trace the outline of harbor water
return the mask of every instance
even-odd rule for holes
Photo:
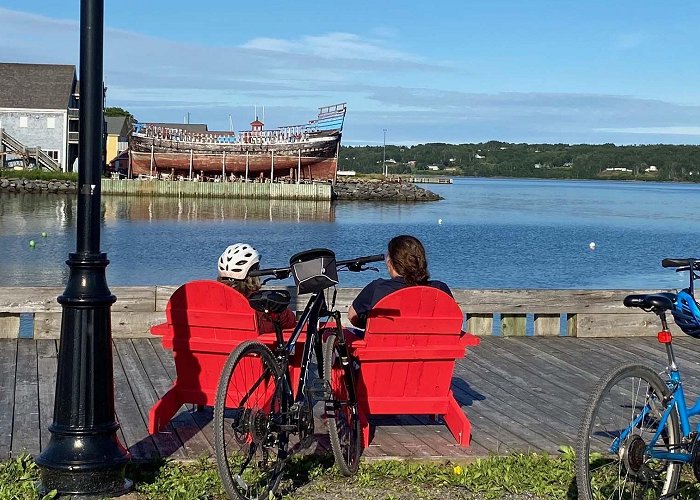
[[[408,232],[420,238],[427,248],[432,276],[458,288],[582,288],[587,289],[672,288],[683,287],[687,277],[659,266],[663,257],[700,257],[700,184],[455,178],[454,183],[429,187],[446,199],[437,202],[395,203],[169,198],[102,196],[101,245],[111,262],[107,269],[109,285],[181,284],[189,280],[213,278],[216,274],[216,259],[229,243],[250,242],[263,253],[262,267],[283,266],[294,252],[315,247],[333,248],[339,258],[381,253],[392,236]],[[75,249],[76,195],[43,195],[0,193],[0,285],[65,285],[68,272],[65,259]],[[341,286],[359,286],[387,272],[382,268],[380,273],[341,274]]]

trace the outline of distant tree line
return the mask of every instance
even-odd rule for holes
[[[411,146],[386,145],[386,156],[389,174],[439,174],[489,177],[493,176],[516,177],[598,179],[602,178],[700,182],[700,146],[680,145],[653,145],[617,146],[613,144],[591,145],[547,144],[517,144],[492,141],[487,143],[461,144],[430,143]],[[364,146],[356,147],[342,146],[339,153],[339,170],[354,170],[360,173],[381,173],[383,168],[383,146]]]

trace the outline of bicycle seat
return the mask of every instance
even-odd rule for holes
[[[630,295],[626,296],[623,302],[626,307],[638,307],[644,309],[655,309],[663,311],[670,310],[674,307],[675,294],[669,293],[658,293],[660,294],[638,295]]]
[[[248,297],[249,303],[254,310],[266,313],[279,313],[283,311],[289,306],[291,299],[290,293],[286,290],[260,290]]]

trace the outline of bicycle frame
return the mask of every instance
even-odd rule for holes
[[[667,377],[665,382],[672,393],[661,403],[666,405],[659,422],[656,432],[647,445],[646,451],[651,457],[662,460],[685,463],[690,463],[693,459],[692,453],[680,452],[664,452],[655,450],[655,445],[661,434],[672,411],[677,411],[681,429],[681,439],[687,443],[691,435],[690,418],[700,414],[700,397],[690,409],[686,405],[686,399],[680,373],[676,363],[672,345],[672,338],[666,322],[665,315],[661,314],[663,329],[659,334],[659,341],[665,344],[668,358]],[[610,451],[617,454],[621,445],[637,426],[641,425],[651,410],[648,401],[641,412],[632,421],[611,444]],[[700,421],[695,429],[696,433],[700,433]],[[665,338],[662,342],[662,333]]]
[[[300,402],[305,398],[304,391],[306,384],[306,378],[310,361],[312,347],[315,347],[318,341],[318,320],[321,309],[325,307],[325,292],[313,293],[306,305],[300,319],[297,323],[289,340],[285,343],[279,323],[274,323],[277,342],[276,354],[280,362],[285,379],[284,387],[288,397],[288,401]],[[291,389],[292,383],[289,368],[289,356],[295,352],[297,342],[305,325],[307,325],[306,339],[301,361],[299,382],[297,387],[296,398],[294,398]],[[286,354],[280,357],[281,352]]]

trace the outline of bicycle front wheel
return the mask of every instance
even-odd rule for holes
[[[328,425],[328,430],[335,461],[342,474],[349,476],[357,472],[359,465],[361,450],[361,442],[360,425],[357,400],[355,396],[354,384],[351,373],[352,367],[343,366],[343,362],[353,363],[346,354],[344,361],[338,342],[337,334],[330,334],[323,345],[324,355],[324,379],[331,392],[331,399],[326,402],[326,413]]]
[[[281,369],[271,352],[265,345],[255,341],[247,341],[238,346],[230,355],[223,369],[218,387],[214,413],[215,449],[218,469],[224,488],[230,498],[247,500],[262,499],[268,500],[273,495],[281,479],[288,446],[288,434],[283,429],[286,403]]]
[[[664,401],[670,392],[667,386],[653,370],[641,365],[627,365],[611,372],[598,383],[588,403],[577,441],[576,454],[576,472],[579,498],[583,500],[611,499],[654,499],[675,492],[679,479],[682,463],[658,458],[659,453],[679,452],[681,440],[677,412],[674,407],[666,419],[662,417],[666,408]],[[660,435],[654,443],[653,438],[658,430]]]

